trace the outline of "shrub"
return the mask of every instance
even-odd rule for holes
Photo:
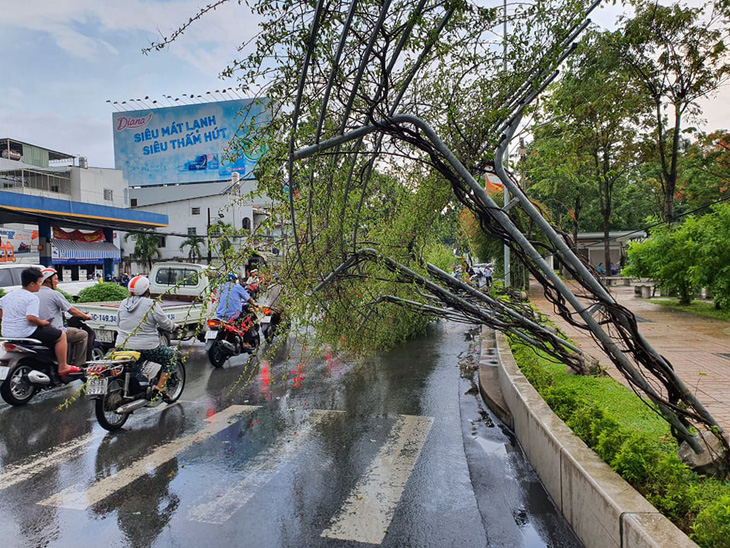
[[[511,341],[513,354],[523,373],[557,415],[606,462],[665,516],[704,548],[730,548],[730,482],[698,475],[687,467],[677,456],[677,443],[670,435],[666,422],[655,414],[630,391],[611,379],[571,375],[565,372],[564,366],[551,362],[528,346]]]
[[[103,282],[105,283],[96,284],[86,288],[79,292],[77,303],[96,302],[119,301],[129,297],[129,293],[127,289],[120,286],[119,284],[110,282]]]
[[[56,290],[61,293],[66,299],[69,303],[74,303],[76,299],[68,293],[65,291],[59,288]]]
[[[609,463],[613,461],[622,446],[628,437],[628,433],[618,428],[618,422],[614,421],[617,428],[605,428],[597,437],[597,445],[593,448],[596,452],[605,462]]]
[[[586,401],[579,397],[576,391],[565,387],[549,387],[545,392],[544,399],[550,408],[564,421],[571,417],[580,408],[586,405]]]
[[[698,515],[692,527],[691,538],[699,544],[703,546],[711,546],[717,548],[725,548],[730,547],[730,495],[724,495],[720,499],[710,502]]]

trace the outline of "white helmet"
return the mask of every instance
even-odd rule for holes
[[[41,284],[42,283],[43,283],[54,275],[57,275],[57,271],[55,269],[51,268],[45,268],[41,270],[42,276]]]
[[[145,294],[148,290],[150,286],[149,278],[139,275],[134,277],[129,281],[128,285],[128,289],[131,295],[136,295],[140,296]]]

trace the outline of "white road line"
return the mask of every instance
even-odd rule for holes
[[[84,491],[79,489],[78,484],[65,489],[38,503],[40,505],[83,510],[98,503],[143,475],[151,468],[156,468],[172,459],[182,451],[195,443],[210,437],[230,426],[230,419],[235,415],[256,410],[260,406],[242,406],[234,405],[212,416],[207,425],[203,429],[189,435],[170,442],[159,447],[149,455],[137,460],[133,464],[114,475],[96,482]]]
[[[257,457],[244,470],[244,479],[233,487],[227,489],[222,493],[216,490],[207,492],[204,498],[212,498],[210,502],[194,505],[188,512],[187,519],[193,521],[214,524],[223,524],[229,519],[253,497],[257,490],[269,482],[282,466],[289,461],[292,455],[299,451],[311,433],[312,429],[321,421],[328,412],[324,411],[314,411],[310,417],[309,423],[300,427],[295,438],[280,437],[278,441]]]
[[[23,464],[3,466],[3,474],[0,474],[0,490],[5,489],[31,478],[47,469],[60,464],[83,453],[89,449],[87,445],[94,441],[103,437],[103,433],[88,433],[76,439],[64,443],[58,446],[48,453],[41,453],[33,456]]]
[[[433,423],[433,417],[399,416],[388,440],[380,450],[374,461],[370,472],[364,481],[358,483],[349,496],[340,512],[331,522],[329,527],[321,533],[321,537],[373,544],[381,544],[384,538],[410,474],[416,462]]]
[[[88,433],[78,438],[59,445],[49,452],[42,452],[25,459],[23,464],[3,466],[3,471],[0,475],[0,490],[6,489],[30,478],[52,467],[81,455],[90,449],[89,444],[105,436],[107,431],[93,433]],[[152,416],[172,406],[157,406],[144,415],[144,417]]]

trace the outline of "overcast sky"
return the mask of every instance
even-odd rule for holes
[[[245,7],[232,0],[204,17],[168,49],[144,55],[140,51],[152,41],[169,34],[196,12],[206,2],[199,0],[0,0],[2,15],[0,19],[0,137],[8,137],[73,155],[86,156],[90,166],[114,167],[111,116],[116,109],[111,102],[146,98],[167,104],[166,95],[183,98],[182,94],[209,97],[208,92],[235,86],[235,80],[221,81],[217,75],[237,54],[236,47],[256,32],[254,21]],[[723,96],[703,103],[706,117],[711,121],[707,129],[727,128],[730,106],[727,88]],[[592,17],[597,22],[607,26],[614,20],[618,8],[610,7]]]

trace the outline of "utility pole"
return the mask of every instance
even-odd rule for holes
[[[207,229],[206,234],[207,256],[207,262],[209,266],[212,261],[211,241],[210,232],[211,227],[210,220],[210,206],[207,209]]]
[[[506,79],[507,73],[507,0],[504,0],[503,9],[504,7],[503,36],[503,56],[504,76]],[[510,287],[511,283],[510,276],[510,249],[507,244],[504,244],[504,288]],[[507,187],[503,183],[503,192],[505,212],[509,202],[509,193]],[[505,152],[504,165],[508,166],[508,146],[505,146]]]

